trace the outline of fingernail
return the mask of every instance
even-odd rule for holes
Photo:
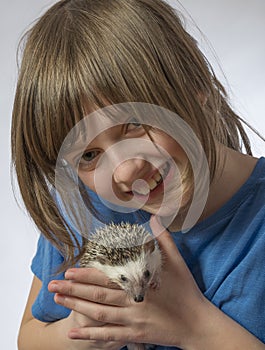
[[[68,337],[71,339],[78,339],[79,337],[79,335],[78,330],[74,329],[70,330],[68,333]]]
[[[68,279],[73,279],[74,275],[74,271],[70,269],[71,270],[67,270],[65,273],[65,278]]]
[[[56,292],[58,289],[58,283],[54,281],[50,283],[49,286],[49,291],[52,292]]]
[[[55,299],[56,303],[63,304],[66,298],[65,297],[65,296],[58,294],[56,294]]]

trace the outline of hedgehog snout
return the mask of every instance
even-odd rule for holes
[[[144,296],[142,295],[137,295],[134,297],[134,301],[137,302],[142,302],[144,300]]]
[[[141,281],[140,287],[139,285],[138,288],[135,288],[133,298],[135,302],[142,302],[144,299],[146,290],[148,286],[145,281]]]

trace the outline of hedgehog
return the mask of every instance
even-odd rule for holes
[[[141,225],[137,224],[124,223],[116,224],[112,223],[96,230],[87,241],[84,248],[84,253],[80,260],[80,267],[93,267],[103,272],[111,281],[115,283],[123,289],[131,299],[138,303],[143,301],[147,290],[150,287],[154,289],[159,288],[160,284],[160,275],[162,267],[162,255],[157,242],[151,234]],[[153,344],[128,344],[128,350],[154,349]]]

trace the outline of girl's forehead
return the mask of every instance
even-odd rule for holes
[[[111,132],[115,126],[119,126],[130,122],[131,116],[121,112],[115,111],[110,107],[107,108],[109,110],[99,109],[84,116],[84,118],[79,121],[69,133],[66,138],[75,142],[76,145],[84,143],[88,144],[99,135],[107,131]]]
[[[198,138],[190,126],[179,116],[175,113],[160,106],[152,104],[144,103],[129,102],[114,105],[110,105],[100,109],[97,109],[86,115],[73,127],[65,138],[61,150],[63,149],[66,154],[83,151],[100,135],[103,135],[100,141],[104,140],[104,136],[109,137],[113,136],[112,132],[117,134],[117,129],[121,130],[120,126],[129,123],[139,122],[140,123],[162,132],[164,136],[169,136],[179,144],[180,144],[186,153],[196,154],[202,147]]]
[[[111,132],[115,130],[114,127],[123,125],[129,123],[139,122],[148,126],[158,126],[161,122],[161,113],[160,107],[152,104],[132,102],[123,103],[108,105],[102,108],[94,108],[94,110],[90,110],[86,109],[86,115],[78,122],[75,125],[70,131],[66,137],[70,142],[75,144],[84,142],[88,144],[99,135],[107,131]],[[165,115],[162,120],[166,120]]]

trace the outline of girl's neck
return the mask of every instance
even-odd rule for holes
[[[221,156],[220,161],[218,164],[216,174],[210,186],[208,197],[205,207],[198,221],[199,222],[207,218],[213,214],[225,204],[240,188],[247,180],[250,176],[258,160],[259,159],[241,153],[220,145],[218,151],[219,156]],[[169,228],[170,231],[175,232],[180,231],[188,209],[187,207],[186,212],[177,216],[172,223]]]

